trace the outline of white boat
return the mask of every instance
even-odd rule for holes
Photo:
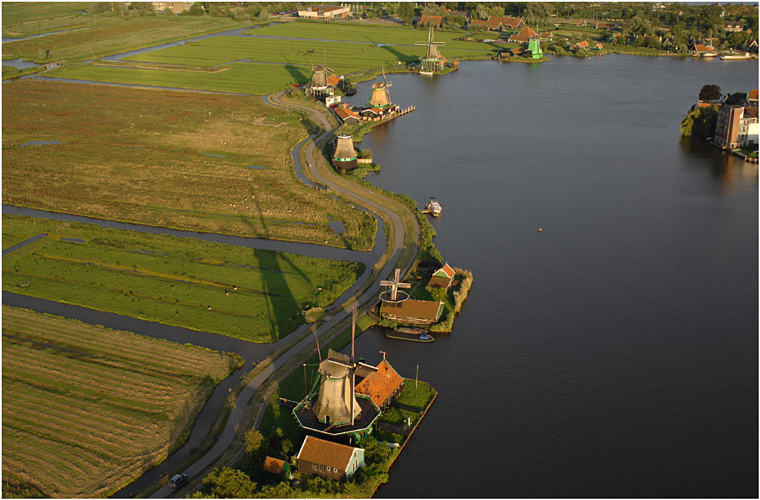
[[[440,203],[434,198],[430,198],[426,208],[428,213],[429,213],[435,217],[439,216],[442,210]]]
[[[743,53],[745,54],[728,54],[720,56],[721,60],[740,60],[749,59],[750,57],[748,53]]]

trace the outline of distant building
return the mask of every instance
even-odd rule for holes
[[[724,30],[728,32],[739,32],[744,30],[744,28],[743,23],[736,21],[725,21],[724,24]]]
[[[617,28],[617,26],[615,23],[605,22],[597,22],[595,26],[596,29],[613,30]]]
[[[303,18],[316,19],[324,19],[343,18],[347,17],[350,11],[350,6],[323,5],[319,6],[310,6],[304,10],[298,10],[298,16]]]
[[[715,134],[713,138],[713,142],[724,149],[731,149],[740,146],[747,146],[753,144],[758,145],[758,107],[746,107],[739,105],[723,105],[719,109],[716,125]]]
[[[359,114],[351,109],[351,108],[344,104],[344,105],[334,108],[336,114],[343,122],[348,124],[361,122],[361,118]]]
[[[443,22],[443,16],[429,15],[422,15],[418,24],[418,26],[427,26],[429,22],[434,27],[440,28]]]
[[[519,31],[519,33],[511,35],[508,39],[508,43],[518,43],[526,45],[529,43],[531,37],[535,37],[537,36],[536,32],[529,27],[526,26]]]
[[[190,9],[195,2],[152,2],[154,10],[161,11],[172,10],[176,15],[183,11]]]
[[[571,46],[571,50],[587,49],[590,47],[589,46],[588,42],[584,40],[584,41],[579,42]]]
[[[307,435],[297,457],[298,470],[302,473],[319,476],[339,481],[346,481],[364,464],[364,449],[358,448],[323,440]]]
[[[514,30],[523,28],[526,26],[522,18],[498,16],[490,16],[489,21],[499,22],[503,29],[507,29]]]

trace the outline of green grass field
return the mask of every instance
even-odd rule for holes
[[[306,137],[312,125],[293,112],[265,105],[259,97],[220,95],[42,82],[23,80],[3,86],[3,203],[127,222],[241,236],[306,242],[367,251],[372,248],[376,227],[375,219],[340,197],[308,187],[294,176],[290,148]],[[31,140],[57,140],[62,144],[17,147]],[[328,224],[331,220],[344,222],[345,231],[337,235]]]
[[[311,258],[296,255],[238,247],[189,239],[102,228],[83,223],[62,223],[49,230],[48,236],[6,255],[3,260],[3,289],[33,296],[193,329],[212,332],[263,343],[276,341],[304,323],[303,310],[313,306],[324,307],[330,304],[355,281],[364,269],[364,264]],[[16,227],[25,225],[25,217],[3,216],[3,230],[12,233],[19,232]],[[19,283],[30,281],[32,286],[21,288]]]
[[[64,60],[74,62],[151,46],[215,32],[240,28],[242,24],[225,17],[164,16],[144,17],[103,17],[81,16],[74,19],[70,26],[61,26],[60,20],[41,22],[34,31],[46,32],[79,27],[86,24],[88,29],[53,34],[42,37],[3,43],[2,54],[4,59],[11,59],[20,57],[37,62]],[[37,55],[40,49],[49,51],[48,56],[41,58]],[[4,15],[3,20],[3,32],[5,37],[6,28]],[[25,5],[37,5],[32,2]],[[68,5],[64,3],[55,5]],[[3,9],[5,15],[5,3]]]
[[[62,224],[61,221],[21,216],[3,216],[2,233],[2,249],[5,250],[32,237],[42,233],[47,233]]]
[[[3,306],[2,315],[3,412],[2,417],[3,449],[3,482],[32,486],[48,497],[97,497],[108,496],[163,460],[187,438],[195,418],[215,386],[243,361],[239,358],[201,348],[172,343]]]
[[[110,21],[102,18],[98,19],[91,16],[83,15],[81,11],[87,11],[91,3],[79,2],[2,2],[2,37],[21,37],[61,30],[72,29]]]

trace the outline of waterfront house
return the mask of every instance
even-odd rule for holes
[[[361,121],[360,115],[356,112],[351,109],[348,105],[344,103],[340,106],[334,108],[336,115],[345,123],[349,124],[353,123],[357,123]]]
[[[714,144],[724,149],[731,149],[741,146],[758,145],[758,107],[747,107],[735,104],[721,106],[719,109],[713,141]]]
[[[405,324],[410,324],[424,326],[429,326],[437,322],[440,317],[444,307],[443,302],[426,301],[409,299],[399,302],[395,302],[383,301],[380,311],[380,317]]]
[[[577,43],[571,46],[571,50],[588,49],[589,45],[587,41],[583,40],[583,41]]]
[[[403,391],[404,385],[404,380],[384,358],[383,361],[376,367],[360,364],[356,372],[357,382],[356,389],[356,393],[365,395],[370,397],[375,404],[383,411],[387,410],[391,405],[394,399]]]
[[[347,481],[364,463],[364,449],[344,445],[320,439],[307,435],[297,457],[298,470],[303,474],[315,475],[339,481]]]
[[[526,45],[529,43],[530,39],[537,36],[536,32],[531,29],[531,28],[526,26],[519,31],[519,33],[511,35],[508,39],[508,43],[518,43]]]
[[[262,470],[267,478],[273,481],[280,482],[290,480],[290,464],[286,461],[267,456],[266,456]]]
[[[451,286],[455,273],[453,269],[446,263],[443,267],[436,271],[432,276],[427,286],[434,287],[443,288],[447,290]]]
[[[521,47],[517,47],[519,48],[511,48],[506,51],[513,57],[521,57],[525,55],[525,49]]]

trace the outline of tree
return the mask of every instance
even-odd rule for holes
[[[47,59],[49,56],[49,50],[41,49],[40,48],[37,52],[37,59],[40,60]]]
[[[704,108],[694,108],[685,116],[681,123],[681,133],[683,137],[700,138],[706,138],[714,135],[718,112],[717,105]]]
[[[410,2],[400,2],[398,9],[398,15],[401,20],[406,24],[411,24],[414,16],[414,5]]]
[[[266,7],[262,9],[258,15],[258,19],[264,21],[269,20],[270,16],[268,9]]]
[[[699,100],[705,102],[709,102],[720,99],[722,92],[720,87],[716,85],[704,85],[699,94]]]
[[[255,454],[261,451],[262,448],[266,443],[261,433],[256,429],[252,429],[245,434],[246,448],[246,452],[249,453]]]
[[[207,493],[211,495],[215,498],[253,498],[256,492],[257,485],[241,470],[224,467],[221,469],[215,469],[203,479],[204,487]]]
[[[129,6],[124,2],[118,2],[114,4],[118,13],[121,16],[125,16],[123,15],[128,14]]]
[[[113,9],[113,4],[110,2],[94,2],[96,3],[91,3],[88,10],[89,14],[101,14],[107,12],[111,12]]]
[[[191,8],[186,11],[182,11],[188,13],[185,15],[196,16],[201,16],[205,14],[205,10],[202,3],[199,2],[195,2],[191,7]]]

